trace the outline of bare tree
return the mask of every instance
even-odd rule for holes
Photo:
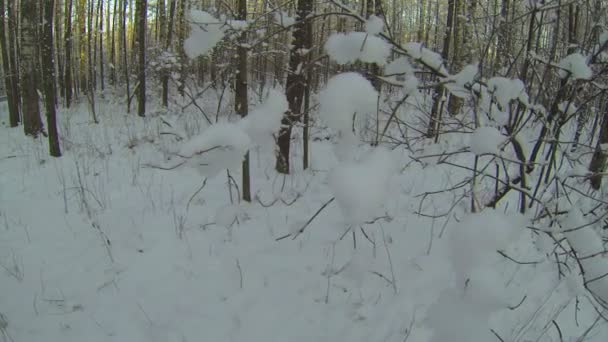
[[[146,110],[146,38],[147,16],[147,0],[136,0],[137,36],[137,47],[138,57],[137,68],[138,84],[137,88],[138,108],[138,115],[144,118]]]
[[[235,109],[236,113],[243,117],[247,116],[248,112],[248,83],[247,46],[247,32],[243,31],[238,39],[237,56],[237,73],[235,79]],[[247,153],[242,164],[242,196],[245,201],[251,202],[250,170],[249,163],[249,153]],[[238,0],[238,4],[236,19],[239,20],[247,20],[247,0]]]
[[[19,106],[16,100],[18,94],[14,94],[14,85],[15,79],[14,75],[17,71],[11,68],[12,62],[9,60],[12,59],[8,51],[7,33],[5,19],[5,7],[4,0],[0,0],[0,48],[2,51],[2,58],[5,82],[6,93],[8,98],[9,116],[9,122],[11,127],[17,127],[20,121],[19,110]],[[9,21],[13,19],[9,17]]]

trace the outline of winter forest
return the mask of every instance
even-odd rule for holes
[[[608,159],[608,0],[0,0],[0,342],[56,341],[181,342],[207,341],[512,342],[608,341],[608,181],[604,180]]]

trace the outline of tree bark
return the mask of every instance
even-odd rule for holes
[[[21,88],[23,112],[24,130],[25,134],[36,138],[43,130],[42,121],[40,116],[39,99],[36,82],[37,58],[37,45],[38,8],[37,4],[38,0],[21,0],[21,47],[20,45]]]
[[[44,93],[44,98],[46,113],[48,130],[49,148],[50,155],[54,157],[60,157],[61,155],[56,119],[56,98],[55,75],[55,66],[53,38],[53,28],[54,0],[46,0],[44,4],[44,15],[43,36],[41,40],[42,44],[42,61]]]
[[[138,58],[137,68],[138,80],[137,96],[138,100],[138,114],[141,118],[145,116],[146,108],[146,39],[147,13],[147,0],[137,0],[136,4],[137,28],[137,36]]]
[[[7,35],[5,21],[5,7],[4,0],[0,0],[0,48],[2,51],[2,59],[3,65],[5,86],[9,110],[9,123],[11,127],[17,127],[20,121],[19,112],[19,107],[16,101],[15,94],[13,94],[14,87],[13,86],[14,78],[12,75],[17,72],[11,68],[10,55],[8,51],[8,46],[6,37]],[[12,18],[8,19],[12,21]]]
[[[9,67],[12,72],[10,75],[11,80],[12,92],[14,99],[14,105],[16,108],[16,112],[22,115],[21,97],[20,90],[20,75],[19,77],[20,67],[17,53],[19,49],[18,46],[19,46],[17,36],[17,20],[16,1],[9,0],[7,4],[8,22],[8,37],[7,48],[9,56],[8,60],[9,62]],[[22,116],[20,116],[20,122],[24,121],[23,120]]]
[[[235,79],[235,109],[236,113],[243,117],[247,116],[248,112],[248,84],[247,49],[245,45],[247,42],[247,34],[245,31],[240,34],[238,41],[237,54],[237,66],[238,70]],[[242,164],[242,196],[245,201],[251,202],[251,192],[249,162],[249,153],[247,153]],[[247,20],[247,0],[238,0],[237,20]]]
[[[65,22],[65,63],[64,88],[65,95],[66,107],[70,107],[72,100],[73,93],[72,82],[72,67],[73,69],[72,50],[73,46],[72,41],[72,0],[66,0],[65,9],[66,7]]]
[[[299,0],[297,4],[297,22],[294,27],[293,32],[293,43],[290,54],[289,71],[286,82],[286,95],[289,105],[289,109],[284,115],[282,119],[282,124],[277,141],[279,149],[275,167],[278,173],[289,174],[290,170],[290,144],[292,127],[295,122],[301,121],[301,110],[307,84],[307,81],[304,70],[306,58],[312,45],[311,25],[306,18],[312,10],[312,0]]]

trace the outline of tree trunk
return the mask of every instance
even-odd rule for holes
[[[244,46],[247,42],[247,34],[245,31],[240,34],[238,47],[237,48],[237,65],[238,71],[235,80],[235,109],[236,113],[243,117],[247,116],[248,112],[248,83],[247,52],[247,48]],[[251,196],[249,166],[249,153],[247,153],[242,164],[242,195],[244,200],[251,203]],[[238,0],[238,5],[237,20],[247,20],[247,0]]]
[[[115,54],[116,56],[115,45],[115,34],[117,25],[118,11],[118,1],[116,0],[114,2],[114,13],[112,17],[112,27],[110,47],[110,84],[116,85],[117,76],[116,69],[116,61]],[[108,13],[108,18],[110,17]],[[108,7],[109,9],[109,4]]]
[[[465,27],[466,25],[466,18],[470,18],[472,17],[470,13],[465,17],[463,14],[463,0],[455,0],[455,13],[454,20],[453,43],[453,60],[451,70],[454,74],[460,71],[465,66],[465,50],[464,45],[469,37],[464,37],[467,31]],[[453,116],[459,113],[463,104],[462,98],[450,94],[450,97],[448,103],[448,112]]]
[[[56,98],[55,75],[53,35],[53,26],[54,0],[46,0],[44,4],[44,16],[43,35],[41,40],[42,44],[42,52],[41,56],[43,73],[44,97],[48,129],[49,149],[50,155],[54,157],[60,157],[61,155],[56,119]]]
[[[289,71],[286,82],[286,95],[289,105],[289,109],[284,115],[280,132],[278,138],[279,153],[276,162],[276,171],[287,175],[290,171],[290,145],[292,128],[294,123],[300,120],[301,110],[307,84],[304,69],[307,56],[302,55],[302,51],[309,51],[312,45],[311,24],[306,18],[312,10],[312,0],[299,0],[297,4],[297,22],[293,30],[293,44],[291,49],[289,65]]]
[[[2,51],[2,58],[6,91],[9,110],[9,122],[11,127],[17,127],[20,121],[19,112],[19,107],[16,101],[15,94],[13,94],[13,79],[12,74],[17,71],[11,69],[11,64],[9,60],[9,56],[6,36],[5,13],[5,7],[4,0],[0,0],[0,48]],[[12,18],[8,19],[12,21]]]
[[[104,0],[99,0],[98,5],[98,36],[99,44],[98,42],[99,50],[99,71],[100,85],[102,92],[105,87],[104,72],[104,64],[103,41],[103,37],[104,33],[103,24],[103,14],[104,16],[103,6]]]
[[[166,40],[165,45],[165,51],[170,51],[173,34],[174,19],[176,7],[176,0],[170,0],[169,18],[167,28]],[[167,70],[163,69],[161,78],[162,88],[162,104],[164,107],[168,107],[168,84],[170,72]]]
[[[145,72],[146,64],[146,37],[147,15],[147,0],[137,0],[136,4],[137,28],[137,36],[138,58],[137,68],[138,82],[137,94],[138,102],[138,115],[144,118],[146,110],[146,70]]]
[[[39,100],[36,81],[37,59],[37,45],[38,8],[37,4],[38,0],[21,0],[21,31],[20,62],[21,70],[21,91],[23,103],[23,109],[24,131],[26,135],[36,137],[43,132],[43,128],[40,115]]]
[[[439,84],[434,91],[433,105],[431,111],[431,115],[428,129],[427,130],[427,137],[431,138],[436,136],[439,132],[440,118],[444,93],[444,88]],[[454,12],[455,0],[448,0],[448,7],[447,20],[442,52],[442,58],[445,65],[449,65],[450,45],[450,41],[452,37],[452,31],[454,19]]]
[[[66,106],[69,108],[71,104],[73,93],[72,82],[72,70],[73,66],[72,53],[72,18],[72,0],[66,0],[65,28],[65,65],[64,86]]]
[[[14,98],[14,105],[16,108],[16,112],[22,115],[21,96],[20,92],[19,61],[17,53],[19,51],[18,46],[19,46],[17,36],[17,26],[18,19],[15,1],[9,0],[7,4],[8,22],[8,37],[7,48],[9,56],[8,60],[9,62],[9,67],[12,72],[10,75],[12,89],[12,93]],[[19,122],[23,122],[23,118],[21,116]]]
[[[130,85],[128,64],[128,60],[127,37],[127,15],[126,11],[128,3],[128,0],[123,0],[122,21],[122,42],[123,50],[122,48],[124,73],[126,86],[127,108],[127,113],[130,113],[131,96],[130,91]]]

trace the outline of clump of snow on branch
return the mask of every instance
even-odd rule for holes
[[[497,155],[500,153],[500,149],[506,139],[496,128],[487,126],[483,126],[476,129],[473,133],[470,138],[470,146],[471,152],[477,155],[492,154]]]
[[[477,64],[473,64],[465,66],[457,75],[452,75],[446,78],[447,83],[445,84],[445,88],[452,94],[458,97],[463,98],[469,96],[469,92],[464,86],[472,84],[479,70]]]
[[[524,103],[528,103],[528,96],[525,91],[525,87],[522,81],[518,79],[510,79],[502,77],[495,77],[487,80],[487,87],[489,92],[493,95],[497,102],[503,110],[507,109],[510,101],[518,99]]]
[[[375,15],[371,15],[365,24],[366,32],[370,35],[375,35],[380,34],[383,30],[384,25],[384,21],[379,17]]]
[[[608,41],[608,31],[603,31],[599,36],[599,43],[600,47],[607,43]]]
[[[278,11],[274,13],[274,19],[277,24],[283,27],[288,27],[294,25],[296,22],[295,18],[290,16],[287,12],[282,11]]]
[[[442,67],[443,61],[440,55],[437,53],[422,46],[422,43],[411,42],[404,45],[405,49],[410,56],[411,57],[420,61],[434,69],[445,73],[445,68]]]
[[[360,161],[352,161],[340,163],[329,175],[329,184],[340,208],[346,224],[351,225],[360,225],[377,217],[383,215],[382,208],[390,191],[390,178],[398,172],[398,165],[394,153],[382,148],[377,148],[366,154]]]
[[[483,212],[468,215],[456,226],[450,232],[450,240],[449,248],[454,271],[459,281],[463,281],[471,274],[478,269],[498,260],[501,256],[496,251],[503,250],[522,232],[526,224],[525,220],[521,217],[514,215],[508,216],[494,210],[484,210]]]
[[[560,78],[565,78],[569,76],[574,80],[579,79],[587,79],[591,78],[592,74],[592,70],[587,64],[587,58],[579,53],[575,53],[565,57],[560,61],[558,66],[560,67],[559,74]]]
[[[569,244],[576,253],[582,269],[587,287],[598,299],[601,299],[604,304],[608,304],[608,273],[608,260],[605,256],[606,251],[603,245],[603,241],[600,235],[595,231],[591,225],[587,225],[587,223],[579,210],[571,209],[561,223],[564,234]]]
[[[189,37],[184,42],[184,49],[188,57],[192,59],[210,52],[221,40],[224,36],[224,32],[222,28],[222,23],[216,18],[207,12],[199,10],[191,10],[190,15],[191,31]]]
[[[395,75],[399,75],[403,74],[408,75],[413,74],[414,70],[413,70],[412,66],[407,57],[399,57],[388,63],[385,67],[385,75],[390,76]]]
[[[283,115],[288,109],[288,103],[284,93],[275,89],[271,89],[265,101],[253,110],[249,112],[247,116],[240,121],[239,124],[243,130],[247,133],[253,142],[258,145],[272,146],[274,142],[273,135],[278,133],[281,126],[281,122]]]
[[[247,134],[238,124],[230,123],[219,123],[210,126],[201,133],[183,144],[178,154],[187,160],[188,165],[196,169],[203,175],[207,177],[212,177],[216,175],[224,169],[232,169],[239,166],[251,145],[251,140]]]
[[[330,36],[325,45],[325,50],[332,59],[341,65],[354,62],[358,60],[367,63],[375,63],[379,65],[385,65],[390,53],[391,49],[390,45],[381,38],[373,35],[369,35],[364,32],[352,32],[348,33],[335,33]]]
[[[359,74],[352,72],[338,74],[329,79],[325,88],[319,95],[319,115],[328,126],[337,132],[344,147],[349,147],[357,142],[355,134],[353,130],[359,127],[364,123],[368,116],[376,112],[377,98],[377,93],[369,81]]]

